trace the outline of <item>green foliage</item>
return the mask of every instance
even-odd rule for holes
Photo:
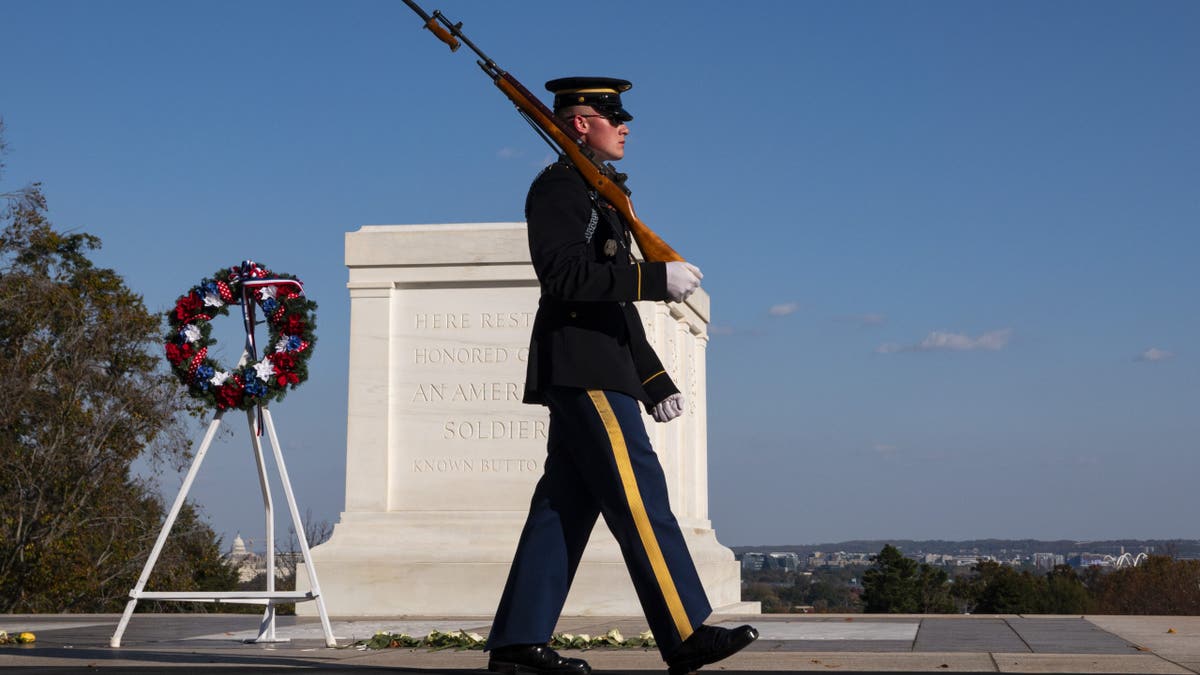
[[[1082,614],[1090,611],[1092,602],[1087,589],[1073,568],[1061,564],[1042,577],[1028,570],[1019,571],[992,561],[979,562],[973,569],[973,576],[961,578],[954,583],[953,594],[965,610],[976,613],[1017,614]]]
[[[1149,556],[1141,565],[1122,569],[1090,580],[1098,612],[1102,613],[1148,615],[1200,615],[1200,560],[1177,560],[1167,556]]]
[[[977,569],[983,583],[975,609],[975,613],[1015,614],[1035,611],[1039,596],[1043,590],[1038,578],[1026,571],[1019,573],[1011,567],[994,562],[983,562],[978,565]]]
[[[159,367],[157,336],[160,322],[114,270],[96,267],[87,255],[100,244],[94,235],[56,231],[45,218],[46,202],[38,184],[5,196],[8,205],[0,215],[0,502],[0,612],[113,611],[120,608],[133,585],[163,519],[163,504],[148,484],[130,475],[131,463],[145,455],[158,467],[165,461],[183,462],[187,446],[176,415],[183,408],[176,385]],[[196,588],[227,587],[213,532],[188,510],[157,571],[173,584]]]

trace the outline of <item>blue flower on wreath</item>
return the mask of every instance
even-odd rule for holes
[[[210,380],[215,373],[214,369],[210,366],[206,365],[200,365],[196,371],[196,385],[200,387],[202,390],[207,391],[211,385]]]
[[[245,382],[244,387],[244,391],[246,395],[254,397],[261,397],[266,395],[268,390],[267,385],[257,378],[253,368],[246,368],[242,374]]]
[[[272,314],[278,309],[279,305],[278,301],[276,299],[267,297],[262,302],[262,307],[264,311],[268,314]]]
[[[302,339],[298,336],[291,335],[293,336],[287,336],[286,342],[284,346],[284,351],[297,351],[302,346]]]

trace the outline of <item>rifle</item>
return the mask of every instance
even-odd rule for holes
[[[616,171],[611,164],[598,161],[591,149],[582,143],[577,132],[557,116],[510,74],[500,68],[461,32],[462,23],[452,23],[437,9],[430,16],[412,0],[402,0],[425,21],[424,27],[453,51],[459,50],[460,42],[467,45],[479,58],[477,63],[498,88],[513,102],[518,111],[542,138],[561,155],[565,155],[593,188],[620,213],[629,225],[633,236],[647,261],[654,262],[684,261],[683,257],[656,234],[636,215],[629,197],[630,191],[624,184],[626,175]]]

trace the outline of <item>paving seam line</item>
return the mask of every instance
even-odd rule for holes
[[[1184,665],[1172,659],[1167,658],[1161,655],[1156,652],[1151,651],[1150,653],[1162,660],[1172,664],[1184,670],[1192,673],[1196,673],[1200,672],[1193,668]]]
[[[1096,629],[1106,634],[1110,635],[1127,644],[1132,646],[1135,650],[1140,651],[1144,649],[1154,653],[1145,646],[1124,637],[1119,634],[1109,630],[1092,621],[1085,615],[1081,615],[1081,618]],[[1193,670],[1189,668],[1184,668],[1187,670]]]
[[[1039,653],[1034,651],[1032,647],[1020,632],[1010,624],[1008,618],[1004,618],[1003,621],[1006,627],[1008,627],[1020,640],[1026,647],[1030,654]],[[1022,615],[1016,615],[1020,618],[1027,618]]]
[[[996,672],[1001,672],[1001,670],[997,660],[994,652],[989,651],[987,653],[991,661]]]

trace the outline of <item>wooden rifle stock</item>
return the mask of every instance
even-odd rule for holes
[[[631,232],[646,260],[652,262],[684,261],[683,257],[655,233],[636,215],[623,180],[611,167],[595,160],[590,152],[579,140],[577,134],[511,75],[501,69],[461,33],[461,23],[453,24],[437,10],[430,16],[412,0],[402,0],[425,21],[424,27],[456,52],[460,40],[481,58],[478,64],[500,89],[547,140],[552,141],[603,199],[612,205],[628,223]]]

